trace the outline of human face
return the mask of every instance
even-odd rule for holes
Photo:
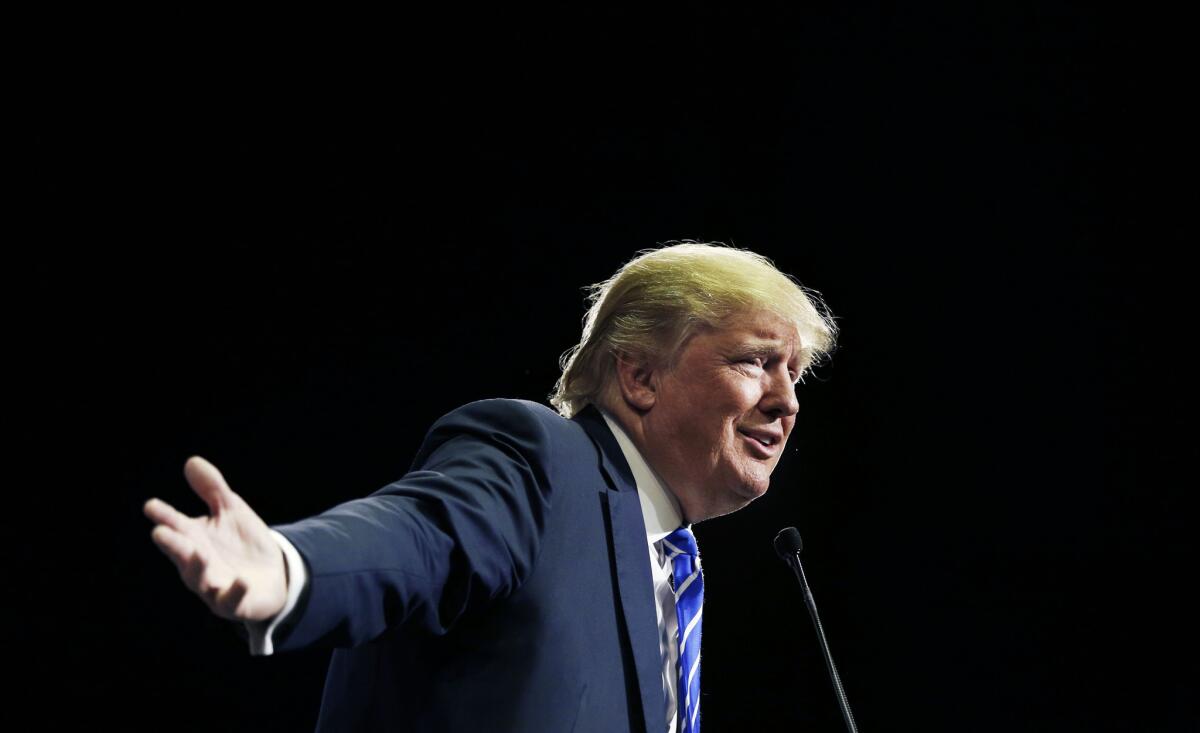
[[[794,389],[800,372],[800,341],[793,325],[769,312],[733,318],[723,329],[703,329],[688,340],[674,366],[656,376],[654,404],[642,417],[648,459],[680,501],[686,520],[694,522],[735,511],[767,492],[770,476],[781,457],[799,409]]]

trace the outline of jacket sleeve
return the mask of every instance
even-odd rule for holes
[[[469,404],[444,416],[431,428],[408,474],[369,496],[337,506],[317,516],[275,528],[295,546],[305,563],[309,580],[296,609],[276,633],[276,652],[315,644],[351,647],[376,638],[392,627],[402,626],[442,635],[468,610],[510,594],[524,582],[536,562],[551,500],[549,466],[553,446],[547,419],[562,419],[531,403],[509,400],[491,400]]]

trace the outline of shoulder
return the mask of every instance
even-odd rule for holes
[[[584,446],[588,441],[585,431],[576,422],[563,417],[549,407],[532,401],[516,399],[487,399],[469,403],[446,413],[433,424],[428,433],[420,454],[427,454],[446,442],[463,436],[500,446],[507,446],[522,454],[545,457],[573,453],[576,446]]]
[[[487,399],[468,403],[445,414],[434,423],[431,431],[452,426],[456,427],[519,432],[543,432],[550,435],[568,430],[570,422],[548,407],[531,401],[516,399]]]

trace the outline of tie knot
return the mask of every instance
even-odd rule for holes
[[[686,527],[681,527],[663,539],[663,543],[667,551],[669,558],[673,558],[678,555],[687,555],[693,558],[698,557],[698,550],[695,539],[691,531]]]

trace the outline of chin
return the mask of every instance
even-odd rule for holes
[[[763,484],[760,488],[756,487],[747,494],[747,503],[748,503],[762,497],[766,494],[769,487],[767,484]]]
[[[760,483],[755,483],[742,485],[738,489],[730,498],[730,508],[724,513],[728,513],[743,508],[762,496],[766,494],[769,486],[768,482]]]
[[[766,494],[769,488],[770,482],[769,476],[765,477],[755,477],[743,483],[740,493],[750,501],[758,498]]]
[[[719,509],[721,510],[713,516],[721,516],[733,513],[746,507],[765,493],[765,490],[758,492],[740,492],[734,495],[730,496],[728,502]]]

